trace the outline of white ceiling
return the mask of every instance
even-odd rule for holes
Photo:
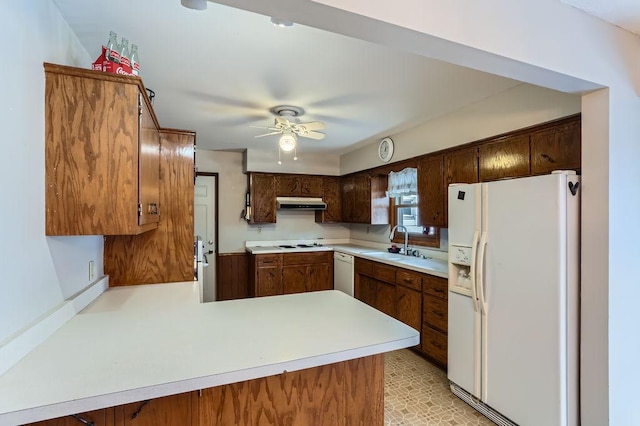
[[[562,2],[573,6],[599,18],[625,29],[633,33],[640,35],[640,0],[561,0]]]
[[[274,120],[269,108],[282,104],[296,105],[307,110],[301,121],[321,120],[326,123],[326,138],[322,141],[300,140],[301,150],[339,154],[355,149],[357,143],[373,137],[382,137],[475,102],[519,84],[513,80],[471,70],[339,35],[299,25],[286,28],[275,27],[267,17],[209,2],[207,10],[198,12],[181,7],[179,0],[114,0],[94,2],[88,8],[85,0],[54,0],[62,14],[93,58],[97,57],[111,30],[139,45],[141,75],[147,87],[155,90],[154,108],[162,127],[196,130],[199,148],[231,150],[266,147],[275,149],[277,137],[253,138],[262,131],[248,125],[271,125]]]
[[[179,0],[114,0],[94,2],[88,8],[86,0],[54,0],[64,17],[92,56],[97,57],[111,30],[139,45],[142,78],[146,86],[156,92],[154,108],[162,126],[196,130],[198,146],[203,149],[242,150],[248,148],[276,149],[276,137],[253,138],[262,131],[248,125],[268,126],[274,122],[269,109],[277,105],[290,104],[304,108],[306,112],[301,121],[319,120],[326,123],[326,138],[322,141],[300,139],[300,147],[308,152],[346,153],[365,141],[395,133],[513,87],[519,82],[453,65],[297,24],[288,28],[274,27],[268,17],[209,2],[207,11],[194,11],[182,7]],[[637,32],[640,25],[640,0],[561,0],[566,3]]]

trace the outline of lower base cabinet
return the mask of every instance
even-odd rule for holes
[[[326,426],[359,425],[382,426],[384,421],[384,355],[380,354],[292,372],[190,392],[118,406],[83,414],[83,418],[97,426],[179,426],[284,425]],[[84,423],[71,416],[67,416],[31,424],[41,426],[79,426]]]
[[[425,274],[356,257],[354,266],[355,276],[355,297],[363,302],[412,327],[421,333],[421,344],[415,348],[432,361],[441,367],[446,369],[447,361],[447,324],[448,318],[447,303],[448,283],[446,279]]]

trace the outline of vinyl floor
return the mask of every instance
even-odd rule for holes
[[[477,412],[453,394],[450,390],[446,374],[441,370],[408,349],[385,353],[385,426],[460,426],[495,425],[491,421]]]

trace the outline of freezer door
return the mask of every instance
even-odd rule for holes
[[[480,300],[486,311],[482,326],[482,398],[485,403],[520,425],[573,425],[575,421],[571,399],[575,398],[569,388],[577,384],[577,378],[571,376],[571,370],[578,362],[575,352],[568,349],[577,335],[576,309],[572,308],[577,302],[577,274],[571,273],[579,267],[573,253],[577,252],[577,235],[568,229],[577,229],[577,198],[567,192],[567,175],[546,175],[537,177],[500,181],[483,185],[483,232],[486,236],[486,250],[484,254],[484,300]],[[568,218],[568,209],[573,217]]]

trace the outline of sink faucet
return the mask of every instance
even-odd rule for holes
[[[394,236],[396,229],[401,229],[399,230],[404,231],[404,245],[403,249],[405,255],[408,255],[408,232],[406,227],[402,225],[395,225],[391,230],[389,237],[389,241],[393,241]]]

